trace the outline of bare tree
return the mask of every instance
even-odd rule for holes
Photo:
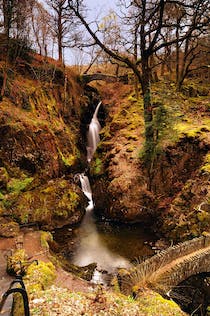
[[[29,8],[35,0],[28,0],[30,1],[24,0],[20,1],[16,0],[1,0],[0,2],[0,6],[2,10],[3,18],[3,25],[4,29],[3,31],[6,35],[8,39],[11,37],[16,39],[20,39],[27,38],[28,30],[28,18]]]
[[[208,35],[208,31],[207,28],[209,24],[209,5],[208,1],[195,1],[194,6],[185,9],[184,14],[178,15],[178,21],[176,27],[176,33],[179,40],[176,44],[176,78],[177,90],[180,90],[184,80],[189,72],[195,68],[194,64],[199,56],[204,50],[201,46],[201,39]],[[182,33],[186,33],[186,37],[182,38]]]
[[[52,26],[53,31],[56,38],[57,38],[58,52],[58,59],[62,64],[63,62],[63,51],[65,47],[70,47],[74,46],[74,42],[78,40],[78,33],[76,29],[77,25],[77,24],[73,18],[72,14],[67,11],[67,7],[68,1],[66,0],[47,0],[47,4],[48,4],[52,11],[52,17],[54,22]]]
[[[121,50],[114,50],[104,43],[98,29],[95,31],[87,21],[83,15],[81,9],[83,2],[82,0],[68,0],[68,6],[70,11],[74,13],[84,26],[92,38],[92,43],[98,45],[110,56],[114,59],[127,65],[133,71],[141,86],[143,95],[144,107],[145,133],[145,151],[147,159],[147,166],[148,172],[151,168],[154,154],[155,140],[155,134],[153,122],[153,106],[151,98],[150,82],[151,78],[151,69],[149,60],[153,54],[161,53],[164,48],[170,47],[175,44],[179,45],[192,36],[202,27],[206,26],[209,20],[206,13],[202,23],[197,24],[197,17],[200,11],[204,7],[209,8],[208,0],[196,0],[190,1],[186,0],[182,1],[177,0],[132,0],[134,1],[121,0],[120,3],[124,10],[124,19],[127,18],[126,30],[131,34],[135,34],[136,38],[133,42],[136,47],[132,48],[131,41],[132,36],[127,33],[125,37],[121,32]],[[178,28],[177,24],[174,25],[165,20],[165,15],[166,5],[177,5],[181,10],[185,10],[188,17],[188,23],[178,29],[179,33],[178,39],[176,32],[172,32],[172,37],[167,41],[163,41],[163,36],[168,28],[173,29]],[[124,41],[124,52],[122,52],[122,45]],[[133,52],[131,56],[131,51]]]
[[[31,36],[33,40],[34,45],[33,45],[36,50],[38,47],[38,51],[40,55],[44,55],[45,57],[49,55],[49,52],[48,47],[53,47],[54,38],[54,34],[52,31],[52,27],[53,23],[52,18],[48,11],[44,8],[42,4],[35,0],[31,0],[34,1],[30,7],[30,13],[29,17],[31,21]]]

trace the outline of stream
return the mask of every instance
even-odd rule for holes
[[[55,240],[60,244],[63,249],[64,254],[70,263],[82,267],[94,263],[98,264],[92,278],[92,282],[105,284],[107,274],[114,274],[118,268],[129,268],[134,260],[152,255],[154,252],[146,242],[152,241],[151,235],[140,225],[131,225],[116,223],[96,218],[94,214],[94,204],[91,187],[88,176],[85,172],[75,175],[75,179],[80,181],[82,191],[87,198],[87,202],[86,213],[79,227],[71,228],[67,227],[56,231]],[[97,117],[101,103],[100,101],[95,109],[93,116],[89,125],[87,136],[87,163],[89,164],[93,158],[95,152],[100,139],[99,134],[101,127]]]
[[[86,212],[81,224],[74,227],[64,227],[56,230],[54,234],[54,239],[59,245],[64,258],[68,260],[71,264],[81,267],[87,266],[94,263],[96,267],[93,273],[91,281],[96,284],[108,285],[113,275],[117,274],[119,268],[129,268],[134,263],[140,262],[154,254],[154,249],[150,246],[155,243],[155,236],[145,227],[141,224],[125,224],[108,221],[106,219],[96,217],[94,210],[96,211],[89,179],[86,173],[88,168],[84,172],[75,175],[75,180],[80,181],[81,189],[87,198]],[[171,293],[172,296],[185,312],[189,312],[193,316],[195,311],[198,315],[204,315],[209,299],[209,291],[207,275],[193,276],[176,287]],[[100,140],[99,134],[101,127],[97,117],[101,103],[101,101],[96,108],[89,126],[87,137],[87,163],[89,164],[94,157],[94,153]]]
[[[63,255],[69,262],[81,267],[93,263],[97,264],[92,280],[92,282],[106,284],[107,275],[114,274],[116,273],[118,268],[129,268],[132,262],[140,261],[149,256],[153,255],[154,251],[149,244],[153,241],[151,235],[139,224],[127,225],[129,224],[115,223],[99,219],[94,215],[93,211],[86,212],[86,213],[82,222],[78,227],[65,227],[56,230],[54,236],[55,241],[61,246]]]

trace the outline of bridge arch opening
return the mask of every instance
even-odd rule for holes
[[[170,298],[174,301],[180,306],[182,310],[190,315],[194,315],[199,316],[209,315],[207,310],[210,305],[210,273],[202,273],[193,275],[188,278],[180,283],[167,293]]]

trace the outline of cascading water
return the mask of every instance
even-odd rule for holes
[[[88,199],[88,205],[86,208],[86,213],[80,226],[77,232],[80,237],[80,242],[71,257],[71,262],[79,266],[85,266],[92,263],[97,263],[97,266],[92,277],[92,282],[97,283],[106,283],[107,274],[102,273],[105,271],[112,274],[119,268],[126,268],[130,267],[130,261],[125,253],[125,252],[129,250],[129,255],[132,244],[133,245],[131,233],[136,233],[128,230],[126,226],[121,230],[119,232],[124,241],[125,249],[121,252],[122,248],[121,241],[117,239],[118,235],[115,228],[111,229],[109,225],[109,234],[100,231],[98,223],[96,223],[93,212],[94,205],[90,183],[88,177],[84,171],[83,173],[75,175],[75,180],[79,178],[81,184],[81,188],[84,194]],[[97,117],[101,102],[99,102],[93,115],[87,135],[87,160],[89,163],[92,159],[100,139],[99,134],[101,127]],[[140,241],[143,237],[138,235],[137,241],[138,239],[138,254],[140,249],[144,249],[145,246]],[[110,241],[113,240],[114,248],[110,247]]]
[[[73,263],[80,266],[84,266],[97,261],[97,268],[94,273],[92,280],[92,282],[98,283],[103,282],[103,278],[100,270],[106,270],[112,272],[118,267],[128,267],[129,261],[120,256],[115,254],[108,250],[108,248],[104,246],[103,242],[97,232],[97,230],[93,215],[91,211],[94,209],[94,204],[92,196],[92,192],[89,180],[86,174],[84,173],[79,174],[79,178],[81,185],[82,190],[84,194],[88,199],[88,205],[86,208],[86,213],[80,227],[81,233],[81,238],[80,245],[76,251],[73,258]],[[96,108],[89,126],[89,129],[87,135],[87,161],[90,162],[91,161],[96,150],[98,144],[100,140],[99,134],[101,127],[97,117],[101,102],[99,102]]]
[[[87,161],[89,162],[91,161],[96,150],[98,144],[100,140],[99,133],[101,129],[101,126],[99,122],[97,117],[100,105],[101,105],[101,102],[99,102],[95,110],[94,114],[90,123],[87,138],[87,143],[88,143],[86,148],[87,150]]]
[[[87,142],[88,144],[86,148],[87,150],[87,161],[89,162],[91,161],[96,150],[98,144],[100,140],[99,133],[101,129],[101,127],[97,117],[99,109],[100,106],[102,102],[100,101],[97,106],[94,113],[91,121],[89,127],[87,137]],[[80,181],[82,190],[85,196],[88,198],[89,202],[88,206],[86,207],[86,211],[90,211],[94,209],[94,205],[92,197],[92,191],[91,189],[89,180],[85,173],[81,173],[79,176]]]
[[[94,209],[94,205],[92,197],[92,191],[91,189],[89,180],[87,176],[83,173],[79,174],[79,177],[81,185],[82,190],[84,194],[88,199],[89,200],[88,205],[86,208],[86,211],[90,211]]]

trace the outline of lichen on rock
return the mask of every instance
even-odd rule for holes
[[[23,224],[32,223],[38,223],[46,228],[52,228],[62,226],[68,224],[78,223],[81,219],[84,213],[82,206],[85,200],[79,187],[67,180],[63,179],[57,179],[53,180],[50,180],[47,184],[41,185],[33,190],[25,192],[17,199],[16,203],[12,206],[13,213],[18,221]]]

